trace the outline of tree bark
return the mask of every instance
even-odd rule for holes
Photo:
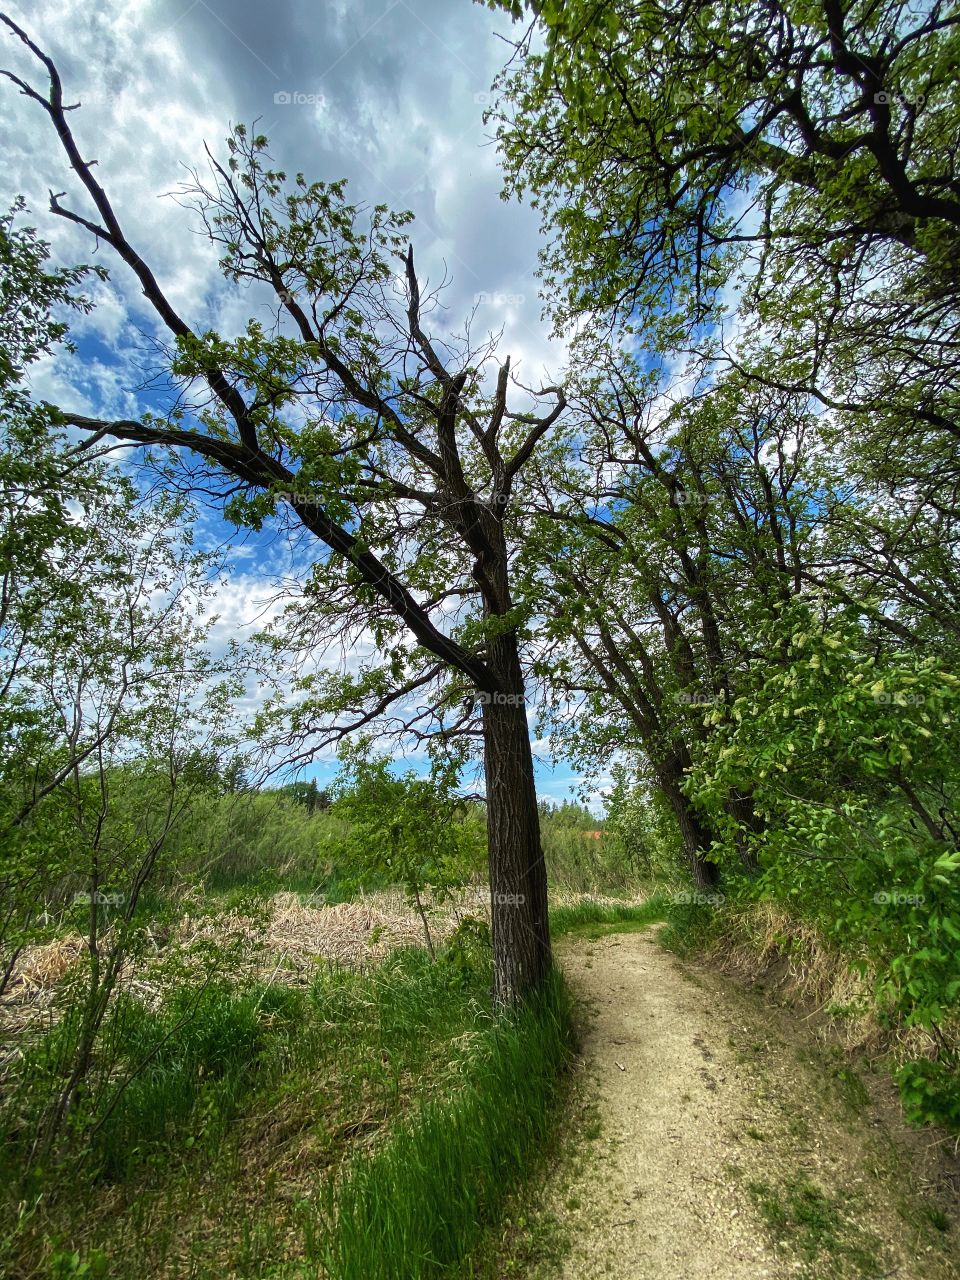
[[[739,829],[736,843],[743,867],[751,876],[759,870],[756,854],[750,840],[750,835],[761,835],[766,827],[764,821],[756,812],[753,805],[752,797],[749,792],[744,793],[737,791],[732,794],[727,806],[728,811],[737,821]]]
[[[521,670],[516,637],[512,632],[496,637],[491,646],[491,666],[508,692],[482,695],[494,978],[494,1002],[498,1007],[513,1004],[539,989],[551,969],[546,870],[540,839],[539,816]]]
[[[673,809],[680,831],[686,858],[698,892],[709,892],[716,889],[720,881],[719,867],[714,863],[706,860],[705,855],[711,844],[711,834],[697,816],[690,802],[680,789],[679,780],[669,768],[662,768],[657,775],[657,782]]]

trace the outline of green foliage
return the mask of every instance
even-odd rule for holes
[[[960,1132],[960,1058],[954,1053],[944,1055],[935,1060],[923,1059],[909,1062],[898,1070],[896,1077],[906,1114],[915,1124],[938,1124],[947,1126],[953,1132]]]
[[[813,921],[856,962],[863,961],[879,975],[876,999],[885,1017],[934,1029],[954,1016],[960,999],[960,861],[951,824],[957,796],[958,707],[960,681],[936,659],[906,652],[884,655],[850,609],[819,617],[809,604],[794,603],[763,630],[763,648],[780,656],[776,668],[757,658],[730,707],[710,711],[717,731],[706,741],[688,785],[698,804],[709,811],[719,838],[713,853],[728,871],[728,889],[744,899],[772,898]],[[956,1073],[948,1052],[941,1063],[914,1063],[900,1075],[907,1112],[917,1119],[956,1121]],[[757,869],[752,877],[739,874],[742,831],[722,803],[731,789],[748,787],[764,826],[749,838]]]
[[[666,883],[676,878],[682,860],[674,820],[667,812],[656,789],[636,784],[623,764],[615,763],[612,771],[614,784],[605,799],[606,815],[606,831],[612,846],[609,856],[618,865],[629,869],[644,883]]]
[[[68,335],[70,327],[62,315],[55,317],[54,312],[59,308],[84,314],[92,309],[91,299],[76,288],[90,277],[103,281],[108,275],[103,267],[82,266],[50,269],[49,245],[38,238],[34,227],[14,227],[15,219],[25,210],[25,202],[19,197],[9,211],[0,216],[0,387],[6,398],[21,381],[28,367],[42,356],[50,355],[61,345],[73,351]],[[27,399],[4,399],[4,417],[14,409],[28,411]]]
[[[469,915],[462,917],[452,934],[447,938],[442,955],[443,962],[451,972],[451,980],[463,985],[475,978],[477,974],[488,972],[491,962],[492,944],[490,927],[486,920]]]
[[[256,882],[265,891],[292,890],[312,895],[315,901],[333,901],[349,891],[344,879],[351,822],[340,809],[317,806],[312,810],[286,788],[208,794],[198,800],[173,835],[177,855],[186,873],[203,881],[208,891],[221,892]]]
[[[941,200],[960,112],[956,83],[947,67],[957,58],[958,30],[936,12],[919,13],[903,0],[877,6],[846,0],[831,20],[821,7],[700,0],[691,8],[677,3],[611,2],[600,11],[587,0],[527,5],[536,15],[546,46],[541,53],[530,39],[503,77],[504,98],[495,111],[510,193],[531,193],[553,235],[544,256],[547,278],[561,321],[580,313],[614,312],[634,326],[659,321],[664,341],[677,341],[686,321],[710,315],[724,285],[751,250],[758,268],[754,298],[760,302],[797,284],[807,307],[857,275],[926,256],[929,289],[956,291],[948,264],[956,251],[957,199]],[[829,37],[834,56],[817,57]]]
[[[423,889],[430,888],[435,901],[440,901],[482,871],[486,849],[484,820],[477,806],[465,801],[459,791],[457,771],[445,765],[433,765],[430,776],[422,779],[410,771],[399,777],[391,772],[388,758],[370,760],[360,753],[344,755],[344,767],[335,784],[336,809],[352,823],[348,846],[353,873],[359,878],[379,875],[403,886],[412,903],[419,904]]]
[[[185,1230],[193,1237],[197,1276],[221,1275],[226,1257],[240,1276],[271,1274],[297,1237],[309,1267],[334,1254],[348,1266],[390,1270],[395,1227],[445,1240],[458,1261],[523,1169],[551,1121],[549,1107],[570,1048],[567,997],[557,982],[539,1005],[497,1021],[489,1015],[490,947],[485,925],[467,919],[434,964],[421,948],[395,952],[370,975],[324,967],[307,990],[221,981],[198,985],[196,975],[171,986],[159,1007],[148,1009],[131,993],[117,1000],[105,1033],[113,1066],[102,1096],[91,1093],[81,1105],[99,1120],[84,1154],[62,1170],[35,1170],[28,1183],[6,1162],[0,1200],[5,1225],[16,1222],[27,1198],[34,1208],[0,1244],[3,1270],[95,1274],[107,1258],[107,1274],[135,1274],[173,1264]],[[264,1186],[260,1159],[285,1160],[290,1123],[302,1154],[294,1175],[310,1195],[296,1203]],[[22,1109],[15,1127],[9,1112],[2,1150],[7,1162],[35,1133],[29,1116]],[[20,1070],[42,1074],[57,1061],[46,1041],[30,1050]],[[373,1179],[393,1203],[362,1201],[363,1179]],[[418,1213],[427,1179],[434,1201],[430,1215]],[[337,1191],[336,1169],[343,1162],[346,1191]],[[334,1209],[341,1197],[346,1208],[341,1225]],[[371,1130],[378,1139],[372,1156],[366,1147]]]
[[[611,847],[610,836],[606,823],[583,806],[568,801],[556,806],[543,801],[539,806],[541,839],[550,885],[576,892],[613,892],[633,887],[636,882],[636,869]]]
[[[62,929],[80,933],[85,950],[58,995],[60,1020],[43,1050],[56,1055],[43,1071],[6,1090],[6,1106],[31,1108],[35,1129],[26,1162],[55,1160],[65,1130],[79,1146],[87,1134],[95,1074],[108,1078],[98,1048],[124,966],[144,948],[143,896],[168,852],[168,837],[192,799],[210,786],[229,736],[233,680],[229,658],[214,663],[204,649],[212,621],[205,613],[218,562],[192,545],[192,509],[181,499],[162,493],[143,499],[128,475],[95,451],[77,456],[50,407],[33,403],[21,385],[31,363],[59,348],[70,350],[65,322],[52,314],[89,310],[89,301],[74,291],[88,270],[48,271],[47,248],[30,229],[14,231],[12,216],[0,219],[0,577],[0,883],[4,904],[0,920],[0,995],[7,986],[25,946]]]

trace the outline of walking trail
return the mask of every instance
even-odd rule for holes
[[[581,1076],[564,1153],[542,1196],[542,1205],[569,1243],[562,1274],[571,1280],[618,1276],[649,1280],[742,1280],[749,1278],[957,1280],[960,1238],[955,1228],[958,1186],[932,1135],[907,1130],[900,1121],[891,1087],[882,1072],[872,1079],[869,1093],[838,1051],[823,1048],[801,1014],[792,1014],[704,968],[682,963],[658,944],[655,928],[639,932],[563,939],[557,951],[584,1016]]]

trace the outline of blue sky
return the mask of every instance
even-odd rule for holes
[[[236,333],[250,314],[250,300],[220,287],[215,254],[188,213],[169,196],[194,168],[204,167],[203,143],[218,151],[231,123],[258,121],[279,167],[324,180],[348,178],[350,199],[411,209],[417,217],[410,231],[420,274],[431,282],[448,281],[444,302],[453,329],[477,306],[475,329],[504,330],[501,348],[528,384],[552,377],[565,361],[564,347],[549,340],[537,293],[538,219],[532,210],[502,201],[495,149],[482,119],[493,78],[509,54],[510,20],[468,0],[278,0],[99,0],[36,0],[8,6],[10,14],[58,62],[68,100],[83,104],[70,118],[75,134],[110,195],[132,242],[143,252],[175,306],[195,326]],[[104,254],[112,279],[95,290],[97,309],[74,327],[80,358],[47,363],[34,378],[37,394],[82,413],[137,416],[148,404],[141,387],[145,340],[156,323],[130,274]],[[98,261],[85,234],[46,213],[48,191],[67,191],[66,204],[89,212],[41,111],[6,84],[0,96],[0,118],[6,156],[3,199],[25,195],[31,216],[60,261]],[[243,637],[263,621],[276,573],[291,554],[281,538],[245,536],[233,555],[229,581],[217,598],[219,640]],[[537,744],[539,786],[545,799],[569,799],[578,780],[567,766],[549,767],[546,744]],[[5,35],[3,64],[36,83],[36,66],[18,42]],[[306,774],[328,781],[336,763],[324,760]],[[206,532],[216,538],[231,532],[210,516]]]

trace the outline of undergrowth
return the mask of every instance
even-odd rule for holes
[[[409,1121],[400,1125],[381,1148],[356,1158],[338,1188],[330,1184],[312,1238],[311,1258],[324,1261],[330,1275],[340,1280],[418,1280],[447,1275],[478,1243],[550,1128],[551,1104],[570,1051],[570,1015],[568,995],[557,973],[537,1001],[514,1014],[489,1023],[475,1039],[461,1065],[462,1084],[454,1093],[428,1102]]]
[[[621,933],[642,929],[653,923],[665,920],[668,906],[668,899],[655,892],[640,905],[616,904],[603,904],[587,900],[572,905],[553,908],[550,913],[551,935],[556,937],[566,933],[574,933],[590,937],[597,937],[614,932]]]
[[[103,1042],[112,1062],[101,1089],[80,1096],[63,1148],[41,1167],[28,1161],[40,1109],[56,1086],[57,1038],[70,1033],[65,1023],[29,1048],[17,1070],[21,1087],[0,1097],[0,1273],[14,1280],[103,1275],[123,1280],[148,1274],[171,1280],[316,1276],[322,1263],[337,1277],[450,1275],[491,1224],[548,1131],[555,1090],[570,1051],[568,998],[558,977],[535,1005],[499,1018],[490,1013],[490,940],[481,921],[467,921],[434,962],[419,947],[400,950],[367,975],[323,966],[307,988],[227,985],[177,989],[154,1011],[127,997],[117,1001]]]
[[[889,967],[875,953],[876,940],[865,938],[860,945],[843,947],[830,939],[818,925],[773,902],[729,900],[720,907],[674,901],[666,907],[666,924],[659,935],[662,944],[681,955],[701,954],[726,972],[735,972],[757,984],[773,978],[783,998],[805,1000],[826,1015],[845,1047],[885,1058],[898,1084],[906,1118],[915,1124],[939,1124],[954,1133],[960,1132],[960,1030],[946,1008],[939,1023],[913,1007],[909,991],[903,997],[891,979]]]

